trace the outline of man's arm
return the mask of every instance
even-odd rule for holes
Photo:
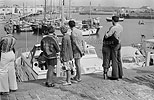
[[[84,54],[86,50],[86,41],[85,43],[84,38],[82,41],[83,50]]]
[[[40,44],[42,45],[40,45],[42,52],[43,50],[43,42],[42,39]]]
[[[67,43],[66,41],[68,41],[64,38],[62,38],[62,41],[61,45],[62,43],[61,50],[61,55],[62,57],[66,49]]]
[[[113,26],[111,26],[105,35],[105,38],[107,38],[111,36],[113,36],[111,35],[115,33]]]
[[[54,45],[56,50],[56,53],[59,53],[60,52],[60,48],[58,43],[59,42],[55,40],[57,39],[54,39],[55,41]]]

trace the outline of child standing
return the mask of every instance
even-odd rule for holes
[[[70,82],[71,76],[71,64],[72,66],[71,62],[72,64],[73,54],[71,42],[70,36],[68,31],[68,27],[66,26],[62,26],[60,29],[60,30],[63,35],[62,41],[61,52],[61,60],[64,65],[66,69],[66,82],[62,84],[65,85],[71,85],[71,80]]]

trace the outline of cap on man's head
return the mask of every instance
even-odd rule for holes
[[[53,26],[49,26],[48,29],[49,34],[50,33],[54,33],[55,32],[55,28]]]
[[[119,21],[119,17],[117,16],[112,16],[112,20],[115,22],[118,22]]]
[[[68,23],[68,24],[71,28],[74,27],[75,27],[75,21],[74,20],[70,20]]]
[[[68,29],[68,27],[64,25],[60,27],[61,34],[62,33],[67,33]]]

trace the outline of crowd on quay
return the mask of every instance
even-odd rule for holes
[[[85,51],[86,49],[85,44],[86,44],[81,31],[75,27],[76,25],[74,20],[70,20],[67,24],[60,27],[60,30],[63,35],[61,45],[59,47],[58,38],[56,35],[55,30],[53,26],[48,27],[41,41],[41,50],[43,51],[40,55],[45,61],[46,66],[48,70],[47,72],[45,85],[48,87],[54,87],[55,85],[55,81],[54,83],[53,77],[55,77],[54,72],[54,66],[57,65],[57,57],[60,56],[60,60],[64,67],[66,71],[66,81],[62,85],[67,86],[65,85],[70,85],[73,83],[78,83],[82,81],[81,72],[81,65],[80,61],[83,56],[85,55]],[[121,51],[120,35],[123,30],[123,27],[118,23],[119,17],[117,16],[113,16],[112,19],[112,25],[109,29],[105,34],[103,40],[102,52],[103,58],[103,62],[102,66],[104,69],[103,76],[104,74],[104,79],[118,80],[118,79],[123,77],[122,65],[121,58],[120,49]],[[1,38],[0,43],[1,58],[0,63],[0,91],[1,95],[5,94],[9,94],[9,92],[16,91],[18,88],[16,79],[14,61],[15,63],[15,51],[14,46],[16,42],[16,38],[12,35],[10,30],[11,30],[9,26],[5,26],[4,28],[7,34],[7,35]],[[76,67],[76,73],[75,77],[71,78],[73,67],[73,59]],[[110,64],[112,67],[112,72],[111,77],[109,77],[108,72],[109,67],[110,69]]]

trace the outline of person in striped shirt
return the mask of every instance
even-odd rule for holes
[[[0,94],[7,94],[11,91],[14,91],[18,89],[17,84],[15,70],[14,61],[15,63],[15,51],[14,46],[16,43],[16,39],[11,33],[11,27],[10,29],[9,25],[5,25],[4,28],[5,32],[6,30],[7,35],[3,36],[0,40],[0,55],[1,53],[0,58]]]

